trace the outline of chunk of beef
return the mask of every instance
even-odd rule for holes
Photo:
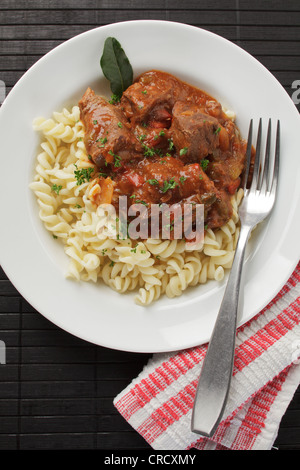
[[[124,92],[121,101],[121,106],[125,114],[134,126],[138,123],[145,123],[154,127],[170,127],[171,123],[171,115],[173,106],[179,95],[182,91],[182,87],[180,83],[175,77],[163,72],[150,71],[140,76],[139,79]]]
[[[210,163],[207,169],[208,176],[213,180],[216,187],[226,190],[230,195],[234,194],[240,185],[242,176],[245,168],[245,155],[247,143],[241,140],[239,136],[234,132],[229,138],[229,143],[228,150],[224,151],[215,151],[210,159]],[[227,132],[226,128],[225,132]]]
[[[173,114],[172,125],[170,129],[170,133],[176,149],[180,154],[180,158],[184,161],[198,161],[204,158],[213,152],[217,148],[219,141],[218,130],[220,126],[218,120],[211,116],[203,113],[200,108],[196,105],[179,101],[173,106]]]
[[[200,205],[201,202],[207,207],[211,206],[220,195],[214,184],[203,171],[201,167],[198,163],[185,165],[178,159],[170,156],[162,158],[143,159],[132,171],[129,166],[125,172],[115,177],[114,181],[116,185],[116,194],[120,194],[135,195],[131,199],[131,203],[140,200],[148,204],[155,203],[153,204],[166,203],[171,204],[186,200],[191,196],[196,195],[196,199]]]
[[[206,216],[206,223],[209,228],[214,229],[222,227],[226,223],[227,223],[232,216],[233,211],[231,202],[229,194],[224,191],[220,191],[220,198],[213,203],[211,207],[209,207],[208,213]]]
[[[190,224],[196,223],[196,208],[195,204],[204,204],[204,219],[209,212],[209,210],[220,197],[219,192],[198,163],[188,165],[184,165],[179,159],[172,157],[165,157],[162,159],[157,157],[151,160],[147,159],[140,161],[138,165],[134,167],[134,172],[129,168],[121,174],[116,175],[114,179],[115,189],[113,203],[118,209],[119,200],[118,194],[126,194],[131,196],[127,199],[128,205],[133,206],[137,204],[142,204],[146,206],[148,210],[144,215],[147,220],[150,215],[157,214],[158,206],[165,204],[172,209],[173,216],[171,216],[170,225],[174,228],[175,219],[178,221],[175,223],[183,224],[182,215],[188,218],[184,220],[184,230]],[[186,209],[185,204],[190,204],[188,212]],[[154,203],[156,207],[152,206]]]
[[[79,103],[80,113],[85,129],[85,145],[88,153],[96,165],[100,168],[109,163],[121,165],[121,162],[140,156],[139,152],[143,152],[140,144],[131,132],[121,111],[101,97],[95,94],[93,90],[88,88]]]

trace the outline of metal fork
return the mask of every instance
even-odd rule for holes
[[[278,180],[280,145],[280,121],[277,121],[277,127],[275,149],[275,156],[272,163],[270,158],[271,134],[271,120],[269,120],[265,153],[261,152],[262,128],[262,119],[260,119],[257,135],[256,154],[254,163],[252,180],[250,186],[247,183],[249,175],[253,128],[253,119],[250,123],[246,156],[246,166],[244,182],[244,197],[239,209],[239,215],[241,223],[240,233],[231,270],[224,295],[208,348],[198,383],[192,415],[191,431],[207,437],[212,436],[221,420],[227,402],[233,369],[238,308],[242,269],[245,255],[245,249],[252,229],[269,215],[274,205]]]

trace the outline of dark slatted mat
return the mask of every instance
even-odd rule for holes
[[[149,449],[148,445],[119,415],[113,408],[112,399],[140,372],[150,355],[126,353],[95,346],[78,339],[52,325],[29,305],[14,288],[4,273],[0,269],[0,340],[6,343],[6,365],[0,365],[0,450],[14,449]],[[37,0],[1,0],[0,11],[0,80],[5,81],[8,93],[23,73],[43,55],[66,39],[100,25],[121,21],[139,19],[158,19],[182,22],[201,27],[218,34],[236,43],[257,58],[276,76],[291,97],[295,91],[292,84],[300,78],[300,0],[275,0],[271,1],[251,0],[167,0]],[[279,449],[300,450],[300,391],[298,391],[283,418],[275,445]]]

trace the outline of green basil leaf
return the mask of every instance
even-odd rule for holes
[[[125,90],[133,83],[133,71],[130,62],[119,42],[114,37],[108,37],[105,41],[103,52],[100,63],[104,76],[109,80],[112,93],[120,98]]]

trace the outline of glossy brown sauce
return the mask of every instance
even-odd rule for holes
[[[153,203],[183,204],[187,202],[203,203],[205,207],[205,224],[212,229],[225,225],[232,215],[230,199],[240,186],[245,163],[246,142],[242,140],[235,124],[223,111],[220,103],[204,92],[164,72],[156,71],[144,72],[124,93],[119,103],[112,103],[97,95],[89,88],[79,102],[81,117],[85,127],[85,144],[90,158],[96,165],[95,178],[101,189],[93,201],[98,204],[105,202],[114,204],[117,208],[119,196],[127,195],[129,205],[138,200],[148,207]]]

